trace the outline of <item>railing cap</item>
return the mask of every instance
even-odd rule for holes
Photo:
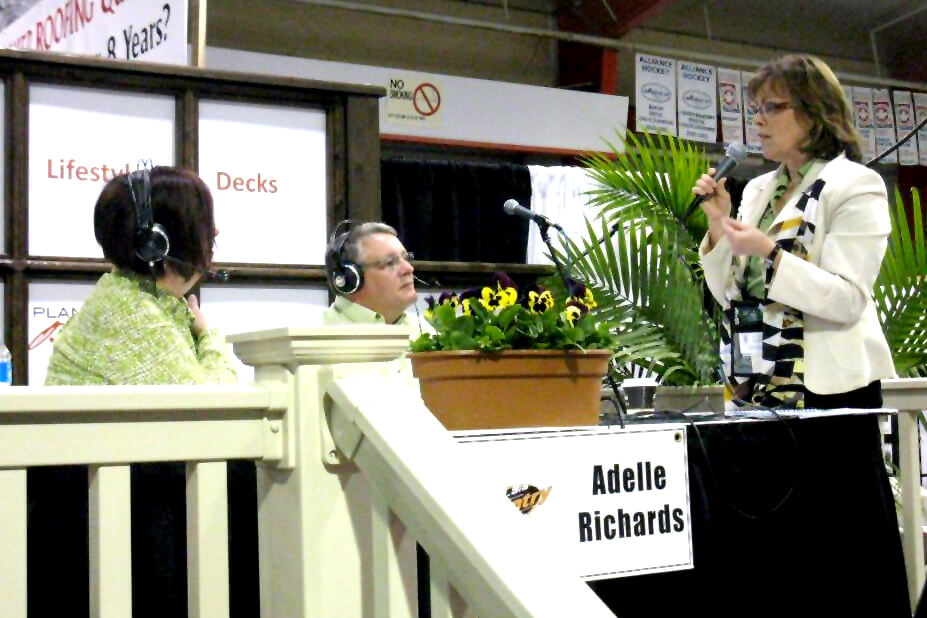
[[[315,327],[287,327],[241,333],[226,337],[233,345],[234,353],[245,363],[252,366],[275,364],[318,365],[341,363],[386,361],[396,359],[408,350],[411,331],[410,327],[395,325],[362,325],[358,324]]]

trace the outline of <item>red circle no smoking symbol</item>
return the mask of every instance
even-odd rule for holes
[[[440,106],[441,100],[440,93],[435,85],[428,83],[423,83],[416,87],[413,93],[413,106],[418,113],[423,116],[430,116],[436,113]]]

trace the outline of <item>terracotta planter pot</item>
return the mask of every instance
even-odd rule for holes
[[[418,378],[424,403],[448,430],[593,425],[598,424],[600,389],[612,353],[608,350],[578,351],[550,350],[508,350],[500,352],[455,351],[415,353],[409,355],[414,375]]]

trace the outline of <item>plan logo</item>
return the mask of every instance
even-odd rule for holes
[[[510,486],[506,489],[506,495],[523,514],[527,514],[532,510],[545,502],[553,486],[549,486],[545,489],[540,489],[533,485],[521,484],[522,485]]]

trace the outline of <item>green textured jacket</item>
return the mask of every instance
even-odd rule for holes
[[[210,384],[237,383],[237,377],[223,338],[217,330],[210,329],[195,337],[191,330],[194,317],[184,301],[156,288],[152,282],[133,273],[117,270],[102,276],[80,311],[63,327],[55,341],[46,379],[46,385],[101,385]]]

